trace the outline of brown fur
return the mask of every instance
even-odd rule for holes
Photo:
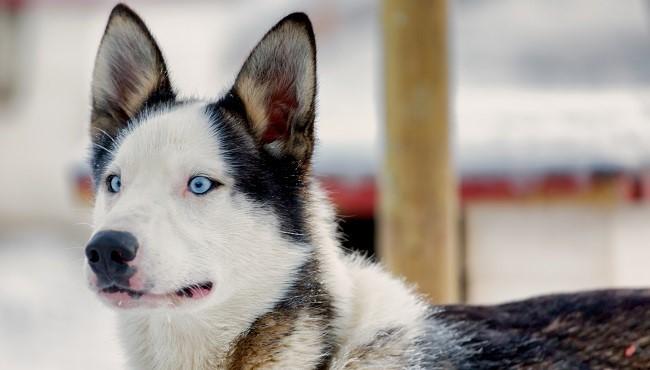
[[[257,369],[274,366],[281,366],[287,354],[291,354],[297,349],[290,347],[297,342],[309,349],[316,349],[311,357],[308,352],[302,353],[306,362],[312,364],[312,368],[319,370],[328,369],[335,349],[331,335],[332,329],[330,325],[333,315],[331,298],[319,281],[320,273],[316,260],[310,260],[298,272],[295,282],[283,300],[279,302],[273,310],[257,319],[246,332],[242,333],[233,343],[224,363],[224,369]]]
[[[286,338],[290,336],[295,328],[296,312],[273,311],[257,319],[249,331],[243,334],[237,339],[226,359],[224,368],[229,369],[233,369],[250,370],[263,368],[269,366],[277,365],[279,355],[286,350]]]

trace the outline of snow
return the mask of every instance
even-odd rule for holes
[[[0,237],[0,336],[0,369],[47,369],[76,370],[89,369],[106,370],[123,368],[123,356],[117,339],[113,313],[101,304],[86,286],[82,271],[83,256],[82,241],[70,242],[70,238],[50,233],[32,232]]]

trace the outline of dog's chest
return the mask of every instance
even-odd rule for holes
[[[265,315],[258,320],[247,330],[243,331],[228,327],[205,329],[195,325],[191,328],[165,321],[158,322],[144,321],[124,323],[122,332],[131,366],[135,369],[194,369],[198,370],[217,369],[280,369],[317,368],[324,356],[321,329],[314,320],[306,315],[290,318],[279,315]]]
[[[230,333],[230,329],[224,328],[220,332],[207,330],[203,327],[196,324],[180,323],[172,319],[163,318],[147,319],[141,318],[121,321],[121,332],[130,367],[134,369],[154,369],[158,370],[171,369],[191,369],[204,370],[218,368],[220,353],[226,352],[228,343],[227,336],[233,337],[237,334]]]

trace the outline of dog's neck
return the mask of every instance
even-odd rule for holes
[[[296,275],[297,279],[284,298],[277,303],[272,310],[257,318],[246,332],[241,334],[232,344],[226,360],[227,368],[239,369],[254,365],[271,364],[283,362],[282,368],[308,368],[323,369],[327,367],[333,353],[335,340],[332,325],[334,311],[331,294],[326,290],[321,281],[318,262],[314,258],[305,264]],[[291,347],[297,351],[299,346],[301,353],[306,348],[310,348],[314,353],[296,356]],[[281,358],[291,354],[289,358]]]
[[[308,209],[314,250],[294,275],[292,282],[288,288],[274,282],[264,288],[266,301],[251,302],[251,298],[244,294],[199,312],[189,313],[160,312],[123,314],[121,330],[132,366],[139,369],[240,369],[261,367],[266,368],[301,368],[326,369],[334,352],[338,328],[345,326],[340,321],[345,315],[334,314],[346,309],[343,303],[349,292],[347,280],[340,259],[331,211],[327,208]],[[319,189],[313,189],[314,195],[320,194]]]

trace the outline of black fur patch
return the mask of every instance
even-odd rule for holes
[[[464,359],[456,359],[455,367],[459,369],[641,369],[650,369],[650,290],[606,290],[573,294],[552,295],[496,306],[448,306],[434,314],[432,318],[448,324],[457,330],[458,337],[469,355]]]
[[[276,310],[285,311],[293,311],[306,310],[309,316],[319,323],[322,340],[321,357],[316,369],[323,370],[328,368],[337,347],[336,340],[332,323],[335,317],[335,312],[331,294],[326,290],[321,281],[322,277],[322,273],[320,270],[319,262],[314,258],[310,258],[299,270],[295,275],[296,278],[292,287],[287,293],[285,297],[276,305]]]
[[[280,226],[285,238],[306,245],[310,245],[311,239],[307,225],[307,192],[309,173],[294,156],[287,155],[279,157],[270,154],[260,146],[246,121],[247,117],[242,101],[234,94],[229,93],[218,102],[207,105],[206,109],[220,145],[223,149],[235,182],[235,191],[240,191],[262,207],[268,207],[279,218]],[[285,336],[293,335],[293,322],[303,314],[309,315],[322,338],[321,355],[317,369],[327,369],[336,350],[336,341],[334,337],[332,325],[335,314],[332,298],[321,282],[322,276],[318,262],[315,258],[311,258],[296,271],[294,283],[285,295],[270,312],[259,318],[234,346],[231,360],[238,364],[243,361],[242,356],[250,353],[248,349],[256,343],[277,343]],[[276,324],[273,330],[265,331],[269,321]],[[279,336],[276,341],[272,336]]]
[[[287,239],[301,243],[309,243],[310,239],[305,220],[305,190],[307,186],[308,176],[295,158],[289,156],[275,157],[258,147],[244,120],[246,115],[242,115],[243,104],[234,94],[227,94],[223,99],[216,103],[209,104],[206,108],[207,113],[210,118],[220,144],[224,151],[226,159],[235,180],[235,189],[243,193],[262,207],[269,207],[279,219],[281,230]]]

